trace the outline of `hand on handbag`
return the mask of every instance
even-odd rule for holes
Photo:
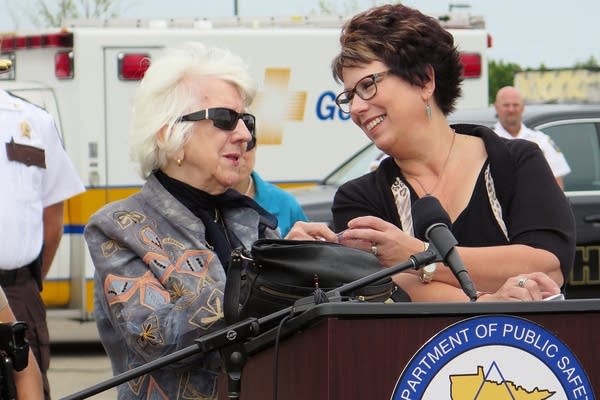
[[[247,317],[262,317],[293,305],[299,299],[313,295],[317,288],[326,292],[378,271],[384,268],[373,254],[357,249],[326,241],[304,240],[262,239],[255,241],[250,251],[238,249],[233,251],[227,274],[224,301],[224,310],[226,321],[231,324]],[[363,301],[384,301],[389,299],[396,287],[388,276],[356,290],[351,293],[340,293],[342,298]]]
[[[284,239],[289,240],[315,240],[333,242],[333,243],[337,242],[336,234],[324,223],[307,222],[297,221]]]

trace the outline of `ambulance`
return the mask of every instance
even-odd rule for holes
[[[50,309],[58,309],[74,318],[87,319],[91,317],[93,267],[82,235],[84,227],[91,214],[108,202],[124,198],[138,190],[143,182],[128,155],[128,135],[133,94],[146,69],[166,46],[192,40],[228,48],[245,59],[259,84],[258,94],[250,110],[257,118],[258,154],[256,168],[264,178],[283,187],[291,187],[316,183],[366,143],[367,139],[349,119],[336,108],[334,100],[341,87],[333,80],[329,64],[339,49],[338,39],[344,18],[281,17],[277,18],[251,18],[151,20],[94,20],[66,21],[60,30],[0,33],[0,59],[12,60],[12,70],[0,76],[0,86],[49,110],[55,116],[66,149],[75,164],[86,187],[87,191],[66,203],[64,236],[44,286],[43,298]],[[492,46],[483,18],[465,13],[435,15],[453,35],[464,65],[463,95],[458,108],[479,108],[487,105],[488,87],[487,48]]]

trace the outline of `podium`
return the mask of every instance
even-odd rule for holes
[[[555,336],[569,349],[587,376],[593,392],[585,396],[580,392],[575,393],[576,379],[574,369],[562,364],[558,378],[573,381],[573,388],[564,387],[566,392],[573,390],[573,398],[594,398],[600,396],[600,345],[596,334],[600,331],[600,299],[540,302],[466,303],[406,303],[384,304],[362,303],[330,303],[322,304],[290,320],[282,328],[278,354],[278,399],[344,400],[353,399],[390,399],[399,378],[405,368],[424,345],[434,336],[452,325],[484,316],[491,320],[505,316],[519,318],[530,322]],[[243,371],[241,400],[272,399],[275,331],[271,330],[245,344],[249,357]],[[535,345],[553,357],[552,363],[562,363],[548,345],[536,340]],[[223,374],[219,383],[219,399],[227,400],[226,379]]]

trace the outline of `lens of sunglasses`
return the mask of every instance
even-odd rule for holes
[[[252,136],[252,138],[247,144],[246,151],[250,151],[256,147],[257,140],[255,136]]]
[[[213,114],[210,118],[214,123],[215,126],[221,129],[228,130],[233,130],[237,125],[238,119],[241,119],[253,137],[254,136],[255,126],[255,119],[253,115],[244,113],[245,114],[240,114],[233,110],[224,108],[217,108],[213,110]]]
[[[214,109],[211,109],[212,115],[209,114],[209,118],[213,121],[215,126],[221,129],[228,130],[232,130],[236,127],[240,114],[232,110],[224,108],[218,108]]]
[[[247,128],[253,137],[255,136],[255,118],[253,115],[247,114],[243,114],[242,113],[241,118]]]

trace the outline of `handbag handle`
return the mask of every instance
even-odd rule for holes
[[[244,250],[241,248],[236,248],[231,252],[230,257],[229,264],[226,275],[226,280],[224,292],[223,308],[224,316],[226,323],[231,324],[239,321],[240,315],[240,308],[239,303],[240,299],[241,279],[241,274],[243,267],[244,256],[243,255]]]

